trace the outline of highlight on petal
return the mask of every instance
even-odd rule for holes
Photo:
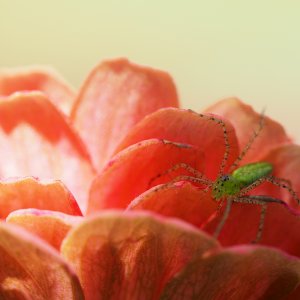
[[[87,194],[91,181],[94,176],[94,171],[88,154],[82,142],[67,122],[64,117],[42,93],[34,92],[23,94],[15,94],[0,101],[0,142],[1,146],[0,165],[0,178],[27,176],[34,176],[43,179],[58,179],[62,181],[74,195],[79,204],[80,208],[84,211],[86,206]]]
[[[154,139],[143,141],[128,148],[118,154],[111,160],[100,174],[94,180],[91,187],[87,213],[91,214],[96,211],[106,208],[126,208],[129,203],[136,197],[151,187],[160,183],[168,182],[179,175],[187,174],[185,170],[181,169],[164,175],[164,172],[179,163],[185,163],[202,172],[203,168],[203,153],[195,147],[184,144],[173,143],[163,140]]]
[[[46,94],[49,99],[66,114],[69,114],[75,98],[75,93],[73,90],[58,73],[49,67],[37,67],[34,66],[30,67],[16,68],[0,69],[0,96],[8,96],[16,92],[40,91]]]
[[[82,221],[82,217],[78,216],[73,216],[58,212],[54,211],[33,209],[21,209],[13,212],[8,215],[6,222],[15,224],[20,226],[31,232],[47,242],[59,251],[62,242],[65,237],[72,227],[76,225]]]
[[[217,203],[211,199],[210,193],[205,192],[201,189],[188,182],[177,182],[175,183],[170,183],[156,186],[146,191],[131,202],[127,208],[127,210],[146,210],[154,212],[167,217],[175,217],[185,221],[197,227],[202,227],[215,212],[217,208]]]
[[[205,257],[199,257],[190,263],[172,280],[167,285],[160,299],[220,299],[238,300],[243,299],[284,299],[293,292],[300,282],[300,261],[269,248],[244,246],[239,246],[214,253]]]
[[[118,144],[132,127],[145,116],[162,107],[178,106],[178,99],[176,89],[172,79],[168,73],[146,67],[138,66],[125,59],[118,59],[116,60],[106,61],[97,66],[89,76],[81,89],[72,112],[71,117],[76,127],[87,145],[92,156],[94,165],[100,170],[112,154]]]
[[[28,178],[5,180],[7,181],[0,181],[0,218],[5,219],[8,215],[10,213],[15,210],[29,208],[45,209],[62,212],[67,214],[81,216],[82,214],[73,196],[63,184],[59,181],[39,181],[31,177],[26,177]]]
[[[155,215],[147,213],[136,213],[106,212],[82,222],[79,226],[73,228],[62,244],[62,254],[74,267],[78,275],[85,294],[86,300],[117,299],[229,299],[237,300],[250,299],[248,295],[253,295],[253,299],[277,299],[271,297],[279,295],[283,297],[293,292],[300,282],[300,261],[285,254],[269,248],[257,247],[242,247],[223,250],[216,241],[202,232],[187,224],[174,219],[160,218]]]
[[[82,285],[87,300],[96,299],[159,299],[165,284],[191,260],[196,256],[200,256],[207,251],[217,247],[217,242],[186,224],[173,220],[156,218],[148,214],[125,214],[114,212],[106,212],[98,216],[87,220],[72,230],[63,242],[61,250],[64,257],[73,265]]]
[[[137,124],[130,132],[118,147],[117,152],[133,144],[143,140],[153,138],[166,139],[175,142],[190,144],[200,148],[205,154],[205,159],[206,167],[205,174],[210,178],[215,179],[220,169],[225,150],[224,128],[219,124],[212,120],[206,119],[209,117],[219,117],[207,114],[205,118],[190,110],[185,110],[173,108],[165,108],[151,114],[146,117]],[[229,166],[236,158],[239,152],[237,139],[233,127],[228,121],[224,119],[225,128],[230,150],[226,165]]]
[[[84,298],[78,279],[65,260],[62,259],[55,250],[37,238],[21,228],[14,226],[10,224],[0,223],[0,265],[2,266],[0,272],[0,299],[24,299],[47,300],[68,299],[83,300]]]
[[[253,131],[258,129],[261,116],[261,114],[255,112],[251,106],[247,105],[237,98],[229,98],[220,101],[205,109],[204,112],[215,113],[225,118],[231,122],[235,129],[241,151],[243,150],[253,134]],[[274,148],[284,144],[289,144],[291,141],[284,129],[279,123],[266,116],[264,118],[264,124],[262,130],[256,138],[243,160],[243,164],[259,160],[271,150]]]

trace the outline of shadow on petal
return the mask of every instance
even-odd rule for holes
[[[161,218],[154,214],[137,212],[111,212],[106,212],[85,220],[72,230],[63,242],[61,250],[63,255],[74,267],[79,277],[87,300],[116,299],[205,299],[209,300],[226,299],[269,299],[281,299],[294,291],[300,282],[300,261],[281,252],[269,248],[244,246],[230,249],[222,249],[216,241],[204,233],[189,225],[176,219]]]
[[[91,181],[94,176],[94,170],[88,153],[84,145],[78,136],[71,127],[64,115],[59,112],[46,96],[38,92],[14,94],[10,97],[0,100],[0,142],[1,146],[0,165],[0,178],[27,176],[34,176],[43,179],[58,179],[62,181],[74,195],[83,213],[86,208],[87,194]]]

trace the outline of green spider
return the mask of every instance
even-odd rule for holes
[[[275,185],[288,190],[292,197],[300,204],[300,199],[292,188],[290,182],[284,179],[275,177],[271,175],[273,168],[272,164],[267,162],[259,162],[247,164],[238,168],[239,164],[246,154],[264,126],[264,115],[262,112],[258,128],[254,133],[243,150],[233,164],[229,167],[229,173],[225,175],[224,170],[229,156],[230,146],[226,126],[223,120],[217,118],[212,115],[197,114],[198,116],[207,120],[218,124],[222,128],[224,137],[225,147],[225,151],[217,178],[214,182],[208,178],[203,174],[189,165],[184,163],[177,164],[163,173],[156,176],[151,181],[161,176],[172,172],[178,169],[184,169],[194,176],[180,175],[173,179],[172,182],[181,181],[189,181],[206,186],[205,190],[212,189],[212,198],[219,203],[218,212],[224,204],[226,201],[226,207],[223,216],[214,233],[214,238],[218,237],[229,215],[231,208],[233,202],[251,204],[261,205],[261,209],[260,220],[256,237],[253,243],[257,243],[261,239],[267,207],[267,203],[277,203],[288,207],[284,201],[265,195],[248,195],[250,191],[264,182],[270,182]],[[191,113],[196,114],[196,113],[190,110]]]

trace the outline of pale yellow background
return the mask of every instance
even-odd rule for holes
[[[300,103],[300,1],[293,0],[279,1],[241,1],[234,0],[220,1],[198,1],[160,0],[144,1],[140,0],[122,1],[58,1],[0,0],[0,66],[10,66],[34,64],[51,64],[75,86],[78,86],[92,67],[101,59],[119,56],[125,56],[136,62],[167,70],[172,74],[177,84],[183,106],[199,110],[218,99],[234,95],[243,99],[260,111],[265,107],[268,114],[284,123],[288,131],[300,141]]]

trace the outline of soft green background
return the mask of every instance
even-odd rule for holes
[[[183,106],[199,110],[218,99],[234,95],[239,97],[252,104],[259,112],[265,107],[268,114],[284,123],[290,133],[300,141],[299,119],[300,95],[300,1],[267,1],[262,0],[244,1],[240,0],[208,1],[159,0],[145,1],[140,0],[84,1],[68,1],[0,0],[0,66],[10,66],[34,64],[50,64],[59,70],[73,85],[78,86],[92,67],[100,60],[120,56],[125,56],[136,62],[167,70],[172,74],[177,84]]]

